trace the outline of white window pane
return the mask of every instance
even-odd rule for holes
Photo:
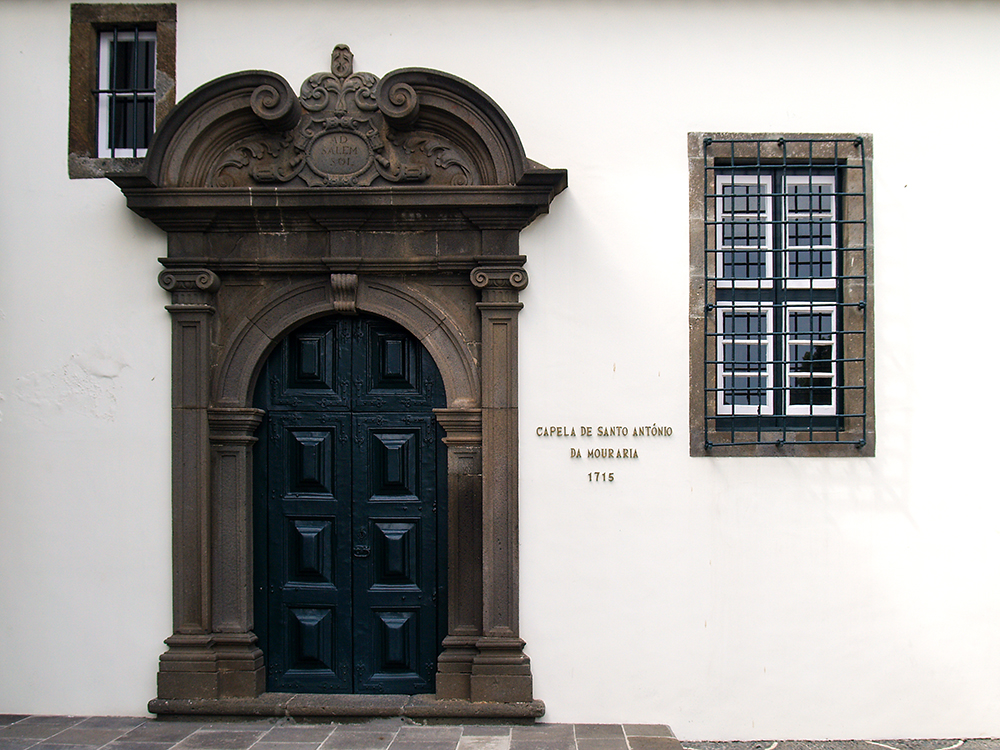
[[[804,407],[814,413],[821,411],[816,407],[832,407],[834,394],[831,378],[795,378],[789,388],[789,407]],[[795,409],[790,409],[794,413]]]
[[[717,267],[719,283],[728,286],[752,285],[757,286],[770,285],[773,241],[772,192],[772,176],[768,174],[719,174],[716,179],[716,189],[720,197],[716,204],[716,247],[724,251]]]
[[[795,219],[789,221],[787,227],[787,237],[788,247],[813,247],[824,246],[828,247],[833,245],[834,226],[832,221],[811,221]]]
[[[727,310],[722,314],[723,324],[723,334],[763,334],[768,332],[767,320],[768,314],[762,311],[753,311]]]

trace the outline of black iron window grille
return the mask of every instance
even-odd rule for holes
[[[796,445],[853,447],[863,451],[873,435],[871,346],[869,168],[864,137],[703,137],[701,142],[704,225],[702,242],[703,364],[701,375],[701,420],[692,420],[703,430],[704,454],[731,453],[735,446],[772,446],[779,455]]]
[[[100,32],[98,55],[98,87],[95,91],[97,110],[97,157],[143,157],[153,135],[155,112],[156,32],[131,25]]]

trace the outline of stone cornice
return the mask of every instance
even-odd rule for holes
[[[478,229],[503,229],[518,231],[546,212],[554,196],[566,186],[565,170],[537,170],[528,184],[507,186],[313,188],[158,188],[136,175],[112,176],[126,197],[129,208],[167,232],[202,231],[250,232],[255,231],[322,231],[326,230],[415,231]]]
[[[490,270],[501,274],[523,269],[526,259],[523,255],[501,256],[456,256],[419,259],[397,258],[330,257],[314,260],[276,259],[238,260],[203,257],[160,258],[160,263],[168,270],[183,271],[195,266],[221,274],[234,275],[245,274],[255,276],[263,274],[349,274],[373,276],[424,275],[454,274],[467,276],[475,269],[489,265]]]

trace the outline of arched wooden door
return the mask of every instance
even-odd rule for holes
[[[334,316],[306,324],[290,333],[269,356],[258,379],[255,405],[265,411],[255,450],[255,619],[266,662],[266,689],[278,692],[433,693],[436,662],[446,630],[447,532],[445,451],[432,409],[446,404],[439,370],[424,347],[402,327],[382,318]]]

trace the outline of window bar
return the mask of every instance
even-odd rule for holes
[[[111,159],[116,156],[116,144],[115,139],[117,112],[116,77],[119,49],[119,29],[116,25],[112,31],[112,38],[109,50],[110,54],[107,85],[108,89],[107,99],[108,113],[108,132],[106,135]]]
[[[832,309],[830,374],[831,378],[831,400],[834,405],[834,412],[842,417],[845,410],[839,403],[840,392],[834,385],[843,383],[844,379],[842,364],[844,319],[841,308],[842,293],[837,292]],[[845,243],[838,223],[842,215],[842,206],[839,206],[841,187],[835,172],[832,189],[831,202],[832,232],[831,270],[835,285],[838,290],[842,288],[844,271],[842,258],[837,258]],[[834,154],[833,160],[835,165],[840,165],[840,141],[834,141]],[[840,441],[840,430],[834,430],[834,439]]]
[[[802,443],[841,443],[849,420],[860,419],[861,448],[867,428],[867,303],[868,245],[867,170],[862,139],[752,139],[715,141],[705,138],[703,174],[707,213],[703,251],[706,268],[706,318],[703,410],[708,430],[717,434],[727,431],[729,444],[748,445],[764,442],[799,442],[792,433],[802,433]],[[722,212],[726,191],[720,189],[719,174],[736,174],[740,170],[738,144],[751,145],[755,154],[741,172],[754,175],[757,193],[763,198],[761,186],[770,170],[764,151],[766,143],[775,143],[781,152],[775,167],[781,176],[765,200],[785,215],[766,217],[759,202],[755,211],[747,213],[744,221],[770,227],[770,242],[757,231],[746,252],[753,257],[756,294],[751,297],[726,284],[727,300],[754,299],[745,310],[763,313],[766,299],[771,299],[771,331],[759,331],[745,340],[760,346],[770,337],[771,378],[765,374],[747,389],[749,377],[726,379],[725,333],[718,307],[720,279],[750,275],[750,266],[739,271],[738,244],[732,243],[733,268],[726,272],[726,243],[713,242],[707,232],[723,232],[722,222],[740,223]],[[829,350],[828,361],[820,369],[803,371],[798,379],[789,377],[800,354],[789,349],[793,340],[810,352],[817,347]],[[738,416],[737,411],[719,413],[719,402],[736,405],[740,398],[741,389],[756,402],[756,416]],[[794,384],[802,382],[803,408],[797,425],[786,418]],[[803,225],[797,232],[794,247],[804,250],[793,257],[788,235],[794,226],[787,207],[796,195],[804,196],[806,209],[796,203],[794,219]],[[805,190],[793,191],[785,177],[790,168],[800,168],[806,174]],[[810,279],[804,294],[788,295],[788,273]],[[848,306],[861,309],[860,330],[846,329],[843,311]],[[735,373],[745,365],[748,373],[754,365],[746,352],[732,355],[729,372]],[[793,335],[790,303],[793,298],[806,314]],[[801,144],[807,153],[801,166],[790,157],[789,143]],[[855,293],[862,299],[844,298],[845,282],[862,281]],[[848,143],[860,151],[860,163],[852,163],[857,157],[843,155]],[[831,406],[837,421],[832,423],[816,407]],[[818,277],[833,279],[833,293],[822,291],[830,286],[814,283]],[[831,150],[833,182],[823,177]],[[861,173],[861,191],[853,189],[855,170]],[[849,229],[860,224],[861,246]],[[831,144],[823,158],[817,151],[819,143]],[[822,204],[823,188],[831,200],[828,211]],[[768,389],[772,392],[773,410],[766,409]],[[857,399],[849,394],[860,390],[860,406]],[[819,206],[814,202],[814,193],[821,196]],[[714,447],[708,434],[705,447]],[[728,165],[718,165],[728,155]]]
[[[709,437],[718,425],[718,420],[709,423],[709,399],[718,400],[715,392],[709,390],[709,367],[718,367],[711,361],[716,359],[714,342],[708,329],[712,326],[711,318],[714,314],[715,287],[713,278],[717,272],[715,263],[710,263],[710,251],[709,230],[715,236],[715,221],[718,216],[718,207],[716,199],[712,198],[712,211],[708,211],[710,194],[717,192],[715,188],[715,170],[708,169],[710,161],[708,152],[712,142],[712,138],[706,138],[703,143],[702,174],[702,192],[704,196],[705,216],[705,230],[703,234],[705,279],[705,306],[704,315],[705,327],[703,364],[702,369],[702,414],[705,424],[705,450],[712,450],[712,444]],[[712,222],[709,226],[708,219],[711,213]]]
[[[807,191],[809,206],[810,234],[809,245],[810,273],[814,272],[811,266],[814,255],[815,238],[812,233],[812,194],[814,187],[814,143],[811,139],[808,143],[808,175]],[[810,442],[814,442],[815,418],[815,389],[809,388],[807,427]],[[815,315],[816,305],[816,285],[815,278],[811,276],[808,291],[808,307],[810,316]],[[809,340],[813,347],[816,333],[814,329],[815,318],[810,317]],[[810,378],[810,385],[814,385],[815,378]],[[791,397],[789,391],[789,402]]]
[[[848,279],[848,262],[849,254],[854,252],[851,239],[851,229],[854,221],[850,219],[851,213],[848,209],[848,204],[851,199],[850,180],[852,156],[848,156],[843,159],[845,164],[839,185],[840,192],[839,201],[842,207],[838,215],[840,235],[843,239],[841,243],[839,276],[841,290]],[[854,333],[848,331],[846,321],[846,309],[847,303],[842,292],[838,298],[838,310],[841,320],[841,357],[840,368],[842,375],[842,382],[839,396],[841,407],[841,423],[846,430],[854,417],[847,406],[854,400],[850,397],[847,375],[850,366],[848,356],[848,342],[853,340]],[[861,362],[862,378],[865,377],[864,361]],[[857,140],[853,143],[857,147]],[[863,440],[858,446],[863,445]]]
[[[733,404],[734,419],[730,420],[730,441],[736,443],[736,431],[735,409],[737,401],[739,397],[736,387],[736,381],[734,377],[733,382],[733,387],[731,393],[731,400]],[[735,143],[730,143],[730,152],[729,165],[733,164],[735,160]],[[734,262],[734,268],[733,275],[736,276],[735,265],[735,261],[738,256],[734,249],[731,256]],[[747,263],[747,273],[749,276],[749,263]],[[737,317],[734,310],[734,322]],[[733,245],[735,248],[735,237],[734,235]],[[736,283],[735,278],[732,283]],[[725,341],[723,338],[723,345]],[[717,276],[718,274],[718,268],[717,270]],[[735,328],[735,321],[734,326]]]
[[[763,275],[767,275],[773,291],[777,278],[777,265],[779,254],[776,250],[779,244],[776,238],[776,230],[780,230],[780,225],[775,224],[775,210],[774,201],[775,186],[772,178],[766,205],[770,208],[769,226],[770,232],[770,243],[766,243],[767,231],[764,236],[766,247],[761,256],[761,240],[758,233],[758,262],[763,259]],[[771,305],[771,326],[768,332],[771,344],[770,351],[772,362],[781,338],[776,336],[775,307]],[[771,378],[764,382],[771,394],[771,416],[773,416],[775,402],[779,395],[776,386],[777,368],[772,365]],[[756,167],[758,195],[760,195],[763,172],[762,145],[760,141],[756,145]],[[764,305],[763,292],[763,278],[757,283],[757,313],[762,314]],[[757,433],[757,441],[762,442],[762,423],[760,406],[758,406]],[[760,208],[763,204],[758,202],[758,219],[768,219],[767,215],[761,216]],[[758,401],[766,398],[765,393],[758,393]],[[768,260],[770,260],[770,273],[768,276]]]
[[[869,246],[868,228],[869,224],[867,194],[869,182],[863,139],[857,138],[854,145],[860,150],[860,169],[862,180],[862,267],[865,281],[862,286],[862,367],[862,381],[861,437],[858,443],[859,448],[865,444],[867,433],[867,412],[868,396],[867,368],[863,364],[868,361],[867,340],[868,321],[870,316],[868,300],[868,285],[867,281],[869,274],[868,262]]]
[[[139,67],[139,49],[140,43],[138,26],[133,31],[133,37],[134,41],[132,46],[133,56],[131,71],[132,77],[131,83],[132,111],[132,134],[131,141],[133,157],[137,156],[138,152],[139,132],[138,128],[139,122],[139,114],[138,87],[140,82]],[[126,135],[126,143],[128,143],[128,139]]]
[[[783,407],[789,403],[789,391],[788,332],[788,303],[786,286],[787,282],[787,273],[782,273],[785,282],[779,287],[779,275],[776,269],[774,282],[779,314],[775,317],[780,321],[775,325],[780,325],[779,346],[776,352],[777,365],[776,369],[780,372],[781,384],[780,400]],[[788,142],[781,137],[778,141],[781,151],[781,166],[782,176],[779,194],[776,198],[781,223],[778,228],[780,251],[780,270],[784,272],[790,259],[787,243],[788,226],[787,213],[788,189],[787,179],[788,163]],[[788,422],[783,420],[781,436],[777,442],[779,447],[788,441]]]

